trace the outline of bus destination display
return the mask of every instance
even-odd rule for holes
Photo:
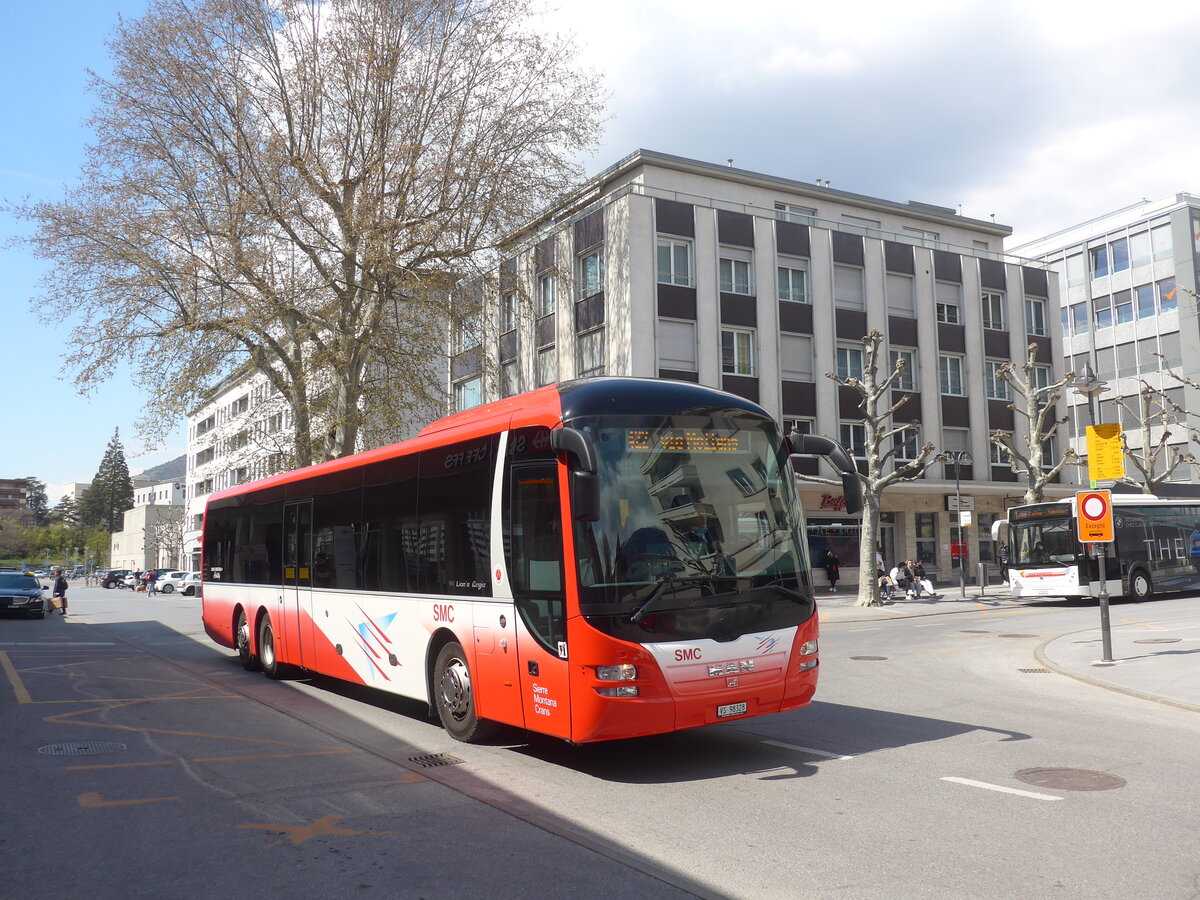
[[[709,453],[715,454],[738,453],[742,451],[742,441],[740,435],[716,434],[696,429],[677,429],[628,429],[626,433],[627,446],[630,451],[641,452],[659,452],[700,454]]]

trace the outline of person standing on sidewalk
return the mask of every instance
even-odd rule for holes
[[[997,561],[999,566],[1002,582],[1008,584],[1008,566],[1010,557],[1008,545],[1001,540],[997,549]]]
[[[60,615],[67,616],[67,593],[68,583],[63,571],[58,570],[53,585],[52,596],[60,598],[61,602]]]
[[[840,572],[840,561],[838,557],[831,548],[826,553],[824,565],[830,585],[829,591],[833,593],[836,589],[836,584],[839,578]]]

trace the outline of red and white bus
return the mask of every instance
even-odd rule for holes
[[[693,384],[632,378],[601,378],[554,385],[439,420],[409,441],[220,491],[208,500],[203,533],[203,619],[210,638],[237,651],[243,665],[275,677],[297,667],[428,702],[451,736],[470,742],[499,722],[579,742],[647,735],[796,708],[809,703],[817,683],[818,628],[803,521],[790,466],[790,447],[764,409],[739,397]],[[848,455],[830,439],[804,435],[798,451],[826,454],[840,469],[852,504],[858,482]]]

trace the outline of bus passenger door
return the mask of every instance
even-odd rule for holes
[[[312,579],[312,500],[285,503],[284,511],[284,580],[280,620],[276,626],[276,634],[283,636],[282,646],[277,651],[280,659],[294,665],[309,666],[315,664],[311,593]]]
[[[562,526],[557,459],[552,455],[540,458],[538,438],[549,435],[546,429],[522,429],[510,437],[516,441],[528,436],[531,445],[525,454],[516,453],[509,472],[510,519],[511,538],[507,562],[517,616],[521,693],[526,728],[569,739],[570,735],[569,672],[567,658],[566,615]]]

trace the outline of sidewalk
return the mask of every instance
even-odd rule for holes
[[[1112,662],[1104,662],[1099,612],[1095,610],[1093,627],[1049,639],[1034,650],[1038,662],[1048,669],[1091,684],[1134,696],[1200,712],[1200,596],[1167,597],[1149,604],[1122,604],[1109,610]],[[856,607],[857,593],[845,591],[831,593],[818,590],[816,597],[822,623],[921,617],[1034,606],[1039,602],[1014,599],[1000,584],[981,589],[968,585],[964,600],[958,585],[942,588],[939,600],[898,600],[882,607]]]

